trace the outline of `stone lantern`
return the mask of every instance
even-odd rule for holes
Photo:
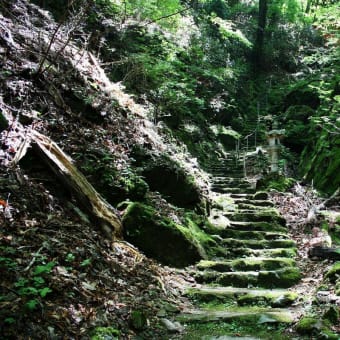
[[[269,155],[270,161],[270,166],[271,172],[276,173],[278,172],[279,168],[278,164],[279,162],[279,154],[282,147],[280,141],[284,136],[285,132],[284,128],[280,130],[278,128],[278,123],[275,121],[273,124],[273,129],[266,134],[268,142],[267,150]]]

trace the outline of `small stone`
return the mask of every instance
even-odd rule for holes
[[[179,322],[173,322],[165,318],[161,320],[161,321],[167,330],[172,333],[179,333],[183,332],[184,328]]]

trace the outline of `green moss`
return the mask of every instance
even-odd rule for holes
[[[270,259],[270,258],[263,260],[254,258],[252,259],[240,259],[232,261],[232,264],[233,270],[242,270],[246,271],[259,270],[275,270],[281,268],[288,267],[292,267],[295,263],[295,261],[291,259],[281,258],[282,259],[276,258],[274,258]]]
[[[179,267],[194,263],[206,255],[205,251],[196,235],[199,235],[201,240],[205,235],[197,231],[193,232],[191,228],[184,227],[175,223],[168,218],[163,216],[152,207],[137,202],[131,204],[127,209],[122,221],[124,230],[124,235],[127,240],[141,249],[148,256],[155,258],[161,262]],[[208,235],[205,240],[209,241]]]
[[[340,275],[340,261],[337,261],[326,274],[326,277],[329,278],[330,281],[334,283],[339,279]]]
[[[216,281],[219,285],[226,286],[240,287],[244,288],[250,285],[256,286],[258,282],[258,278],[256,274],[245,273],[241,272],[235,273],[229,272],[231,273],[220,274]]]
[[[257,339],[284,340],[288,340],[291,338],[284,335],[283,330],[286,326],[281,323],[260,323],[257,317],[248,316],[244,318],[232,320],[225,322],[190,323],[187,325],[185,333],[180,338],[184,340],[219,338],[234,338],[236,333],[238,337],[250,338],[248,337],[252,336]]]
[[[272,292],[274,293],[269,293],[261,295],[247,294],[238,297],[237,301],[239,305],[249,305],[264,306],[281,307],[285,307],[291,305],[297,298],[299,294],[291,292],[283,293],[276,293]]]
[[[316,319],[313,317],[304,317],[300,319],[296,326],[296,331],[301,334],[306,335],[310,335],[314,333],[315,331],[319,329],[319,327],[320,321]]]
[[[277,210],[273,208],[262,210],[261,210],[253,212],[245,212],[239,211],[230,215],[230,219],[233,221],[241,221],[247,222],[245,221],[258,222],[265,222],[277,224],[283,226],[285,226],[286,222],[284,218],[280,216]]]
[[[261,272],[259,273],[258,282],[261,287],[272,288],[277,287],[286,288],[290,287],[299,282],[301,278],[301,274],[298,268],[291,267],[276,271]]]
[[[97,327],[92,331],[90,333],[90,339],[93,340],[109,340],[107,339],[114,340],[118,340],[120,333],[118,330],[113,327]]]

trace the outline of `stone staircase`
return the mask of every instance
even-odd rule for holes
[[[247,319],[261,323],[289,323],[293,321],[294,317],[291,306],[298,297],[296,293],[288,289],[300,281],[300,273],[295,263],[296,245],[294,241],[289,238],[284,220],[273,206],[266,193],[255,191],[254,184],[243,177],[242,163],[232,157],[210,167],[211,189],[214,196],[214,204],[211,212],[210,221],[218,228],[214,237],[222,249],[221,253],[210,259],[199,262],[191,272],[198,284],[187,289],[187,295],[199,306],[194,310],[187,310],[178,317],[179,321],[183,323],[225,322],[232,320]]]

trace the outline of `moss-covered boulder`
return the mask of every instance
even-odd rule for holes
[[[236,144],[240,137],[240,134],[234,130],[230,128],[227,128],[221,125],[213,125],[209,127],[218,140],[222,143],[223,147],[227,150],[234,150]]]
[[[168,218],[161,215],[158,211],[151,207],[140,203],[131,203],[124,214],[123,221],[124,235],[127,240],[136,246],[148,256],[152,257],[165,264],[180,267],[192,264],[201,259],[206,257],[205,251],[199,240],[200,236],[206,235],[202,232],[194,231],[188,227],[181,226],[175,223]],[[210,241],[209,235],[205,237]]]
[[[313,334],[321,328],[321,321],[313,317],[309,317],[307,316],[300,319],[296,326],[296,331],[301,334],[306,335],[311,335]]]
[[[201,207],[204,211],[204,204],[199,187],[197,186],[193,177],[187,174],[181,166],[169,158],[164,156],[158,157],[160,158],[150,160],[143,168],[142,175],[149,186],[151,190],[160,192],[167,200],[169,202],[179,207],[191,209]]]

